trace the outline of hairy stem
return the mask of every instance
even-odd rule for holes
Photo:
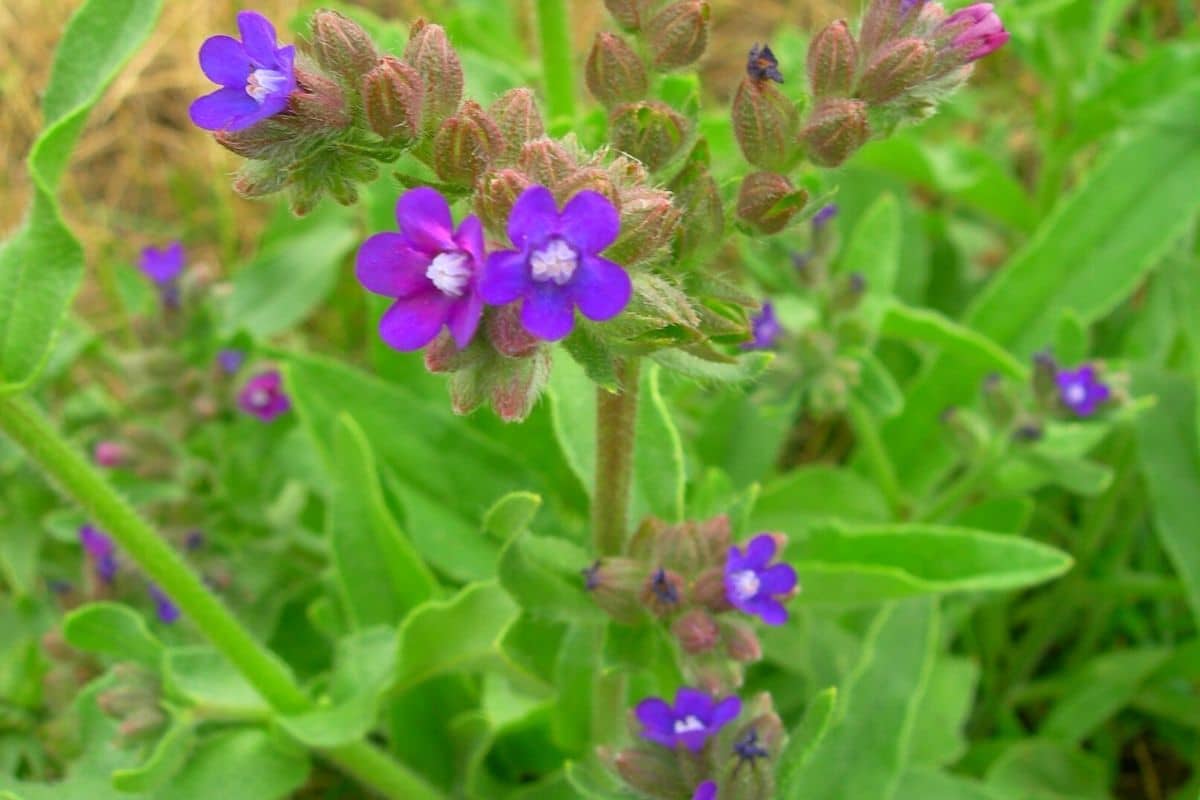
[[[568,15],[567,0],[537,0],[536,9],[543,76],[550,120],[574,117],[575,107],[573,64],[573,52]]]
[[[622,390],[614,393],[598,387],[596,400],[597,418],[597,439],[595,481],[591,513],[594,546],[597,556],[617,555],[623,550],[627,532],[627,520],[632,483],[635,426],[637,413],[638,373],[638,361],[631,359],[618,366],[617,374]]]

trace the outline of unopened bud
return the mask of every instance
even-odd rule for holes
[[[374,67],[378,56],[375,46],[367,32],[359,25],[336,11],[320,10],[313,15],[311,22],[313,55],[323,68],[354,86],[358,84],[361,77]]]
[[[708,652],[715,647],[720,637],[720,630],[716,622],[710,614],[702,609],[693,609],[676,620],[672,627],[672,633],[680,643],[685,652],[695,655]]]
[[[158,732],[166,724],[166,717],[162,711],[157,708],[148,707],[140,709],[125,717],[118,727],[118,733],[122,741],[129,743],[146,740]]]
[[[480,378],[482,370],[477,364],[454,371],[451,375],[448,384],[452,410],[456,415],[464,416],[471,413],[483,403],[486,397],[486,390]]]
[[[991,373],[985,377],[982,386],[984,406],[993,422],[999,427],[1007,427],[1013,420],[1017,412],[1017,403],[1008,385],[998,373]]]
[[[554,186],[567,179],[579,168],[569,152],[556,141],[546,138],[542,138],[527,143],[522,147],[518,160],[518,166],[533,182],[547,186]]]
[[[463,186],[473,186],[476,181],[486,170],[491,161],[504,151],[504,140],[498,126],[475,101],[466,101],[459,112],[445,121],[434,139],[433,164],[434,170],[442,180]]]
[[[641,58],[621,36],[601,31],[597,35],[586,63],[586,83],[593,96],[605,106],[610,108],[620,104],[640,100],[645,96],[648,84],[646,70]]]
[[[626,558],[604,558],[583,570],[584,584],[597,606],[615,620],[625,624],[634,624],[644,618],[644,611],[639,598],[646,578],[646,569],[639,562]]]
[[[646,27],[646,32],[655,67],[660,70],[668,70],[687,66],[701,57],[707,45],[710,10],[708,3],[703,0],[677,0],[664,8],[650,20]]]
[[[613,766],[622,779],[632,788],[657,800],[674,800],[687,796],[691,789],[685,781],[673,752],[667,748],[658,747],[622,751],[613,758]]]
[[[480,348],[470,345],[464,349],[459,349],[448,332],[443,332],[426,348],[424,358],[426,369],[432,373],[453,373],[467,368],[477,363],[482,356]]]
[[[772,83],[745,78],[739,86],[732,105],[732,117],[734,132],[743,155],[750,164],[766,170],[785,172],[794,164],[797,154],[796,135],[800,125],[799,113],[794,103]]]
[[[366,120],[373,131],[387,142],[405,145],[419,138],[421,131],[421,112],[425,87],[416,69],[394,57],[385,56],[370,70],[362,76],[360,88]]]
[[[868,288],[865,276],[860,272],[850,272],[839,277],[830,300],[830,306],[833,311],[843,313],[855,310],[860,304]]]
[[[731,610],[732,606],[728,599],[726,590],[723,567],[713,567],[700,574],[691,587],[691,600],[715,613],[720,613]]]
[[[726,651],[730,658],[742,663],[753,663],[762,659],[762,648],[761,643],[752,627],[744,622],[738,620],[725,622],[722,626]]]
[[[736,732],[733,743],[732,753],[723,770],[721,784],[722,798],[728,797],[732,800],[756,800],[775,796],[774,769],[769,762],[778,757],[784,736],[782,722],[774,712],[756,718]]]
[[[739,217],[763,233],[772,234],[780,232],[806,204],[808,195],[805,189],[797,190],[785,176],[768,172],[757,172],[749,175],[743,180],[739,192],[737,210]]]
[[[641,102],[621,106],[613,110],[610,116],[610,139],[617,148],[639,160],[653,172],[666,165],[681,149],[687,137],[689,123],[686,118],[665,104],[656,102]]]
[[[679,574],[661,567],[656,570],[644,581],[640,595],[643,605],[651,611],[656,617],[667,617],[673,615],[679,610],[685,588],[683,580]]]
[[[906,6],[911,4],[911,0],[872,0],[863,16],[858,43],[860,51],[866,59],[870,59],[876,52],[898,36],[909,21]]]
[[[443,28],[439,25],[426,23],[422,20],[413,24],[403,59],[419,73],[425,88],[421,114],[423,129],[426,135],[430,135],[438,129],[442,122],[455,113],[462,99],[464,79],[460,59],[450,44]]]
[[[696,528],[697,536],[701,544],[704,558],[707,563],[723,565],[727,558],[731,540],[732,531],[730,519],[727,514],[721,514],[712,518],[696,522]]]
[[[153,707],[157,702],[157,696],[146,687],[137,685],[118,685],[100,693],[97,697],[97,704],[101,711],[107,716],[119,719],[128,716],[145,707]]]
[[[1040,406],[1049,409],[1056,408],[1059,401],[1059,392],[1057,384],[1057,375],[1059,368],[1057,362],[1049,352],[1040,352],[1034,355],[1034,365],[1032,373],[1032,387],[1034,396]]]
[[[621,233],[616,242],[607,249],[606,256],[628,267],[651,259],[673,240],[679,224],[680,212],[673,204],[669,195],[663,191],[642,187],[626,194],[620,205]]]
[[[840,165],[866,142],[870,134],[866,104],[859,100],[834,99],[822,102],[815,110],[801,132],[800,138],[812,161],[820,166],[833,167]]]
[[[247,160],[235,175],[232,185],[233,190],[240,196],[247,198],[261,197],[281,190],[287,185],[288,175],[286,171],[273,167],[269,161]],[[222,141],[218,135],[218,141]]]
[[[243,130],[233,132],[225,131],[216,131],[213,135],[216,142],[235,154],[244,158],[262,160],[289,158],[299,146],[298,132],[292,120],[286,120],[285,115],[277,115]]]
[[[474,198],[474,208],[476,213],[490,232],[497,236],[501,236],[505,234],[508,219],[516,200],[532,182],[524,174],[513,169],[489,170],[479,181]]]
[[[607,171],[599,167],[585,167],[577,170],[553,188],[555,196],[559,203],[564,203],[582,191],[594,191],[604,196],[619,209],[621,205],[619,193]]]
[[[542,341],[527,332],[521,322],[519,307],[514,303],[489,310],[485,317],[484,324],[487,336],[497,351],[508,358],[525,358],[536,352]]]
[[[527,418],[545,386],[551,370],[551,352],[549,348],[536,350],[532,355],[522,358],[502,358],[495,362],[488,375],[488,393],[493,409],[503,422],[520,422]]]
[[[499,126],[505,145],[503,156],[504,161],[511,163],[516,161],[522,148],[525,143],[542,137],[545,133],[544,122],[537,106],[533,92],[527,88],[517,88],[508,91],[495,101],[489,109],[488,114]]]
[[[886,103],[902,95],[918,85],[927,78],[933,65],[934,49],[927,43],[917,38],[906,38],[894,42],[879,51],[871,60],[858,84],[858,96],[868,103],[874,105]]]
[[[853,87],[858,61],[858,47],[846,21],[838,19],[831,23],[817,34],[810,45],[807,58],[807,70],[813,96],[818,99],[848,97]]]
[[[951,406],[944,410],[939,417],[948,440],[960,453],[969,458],[981,452],[988,438],[988,433],[986,427],[976,414],[960,407]]]
[[[619,26],[629,31],[636,31],[642,26],[646,13],[654,0],[604,0],[605,6]]]
[[[93,455],[95,463],[99,466],[107,468],[114,468],[120,466],[124,461],[127,455],[125,447],[119,442],[105,440],[97,443],[94,448]]]
[[[289,96],[289,110],[305,134],[325,134],[331,131],[342,131],[350,125],[351,119],[342,87],[335,81],[322,74],[297,67],[295,73],[298,88]]]

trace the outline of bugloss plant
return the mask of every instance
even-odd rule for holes
[[[123,292],[151,291],[148,317],[123,329],[124,347],[97,369],[125,379],[136,418],[117,427],[81,399],[64,402],[66,433],[22,393],[64,357],[51,343],[82,263],[54,199],[78,121],[108,78],[102,70],[56,109],[30,160],[38,191],[30,220],[0,257],[0,389],[0,428],[86,515],[54,517],[55,546],[83,577],[42,574],[56,595],[22,623],[45,634],[27,658],[39,662],[48,729],[5,757],[0,797],[208,797],[571,798],[681,800],[1094,797],[1051,768],[1092,758],[1073,748],[1104,714],[1089,711],[1169,663],[1171,678],[1195,678],[1194,657],[1147,650],[1128,663],[1088,665],[1103,691],[1069,696],[1050,716],[1045,739],[1024,739],[1018,699],[1054,696],[1055,688],[1030,680],[1057,632],[1056,602],[1078,605],[1084,575],[1011,625],[989,591],[1031,587],[1067,572],[1073,541],[1022,538],[1035,490],[1066,489],[1037,507],[1057,532],[1069,527],[1075,494],[1105,498],[1086,518],[1080,558],[1094,559],[1109,516],[1123,508],[1112,471],[1086,454],[1145,410],[1119,366],[1089,357],[1088,329],[1076,314],[1022,313],[1010,293],[976,306],[977,329],[905,299],[897,286],[900,215],[893,197],[874,198],[845,238],[844,165],[873,142],[904,141],[1010,37],[990,2],[948,10],[934,0],[869,0],[860,21],[836,20],[808,36],[807,50],[749,41],[735,53],[708,52],[712,12],[705,0],[605,0],[612,28],[597,33],[581,69],[592,107],[578,98],[564,1],[536,3],[544,95],[519,85],[484,97],[447,24],[416,20],[400,48],[388,23],[319,9],[295,44],[261,13],[237,13],[238,38],[216,33],[199,46],[199,69],[217,88],[191,102],[190,120],[241,159],[231,189],[246,198],[283,197],[297,222],[230,291],[179,241],[145,248]],[[373,375],[273,339],[329,294],[346,259],[354,274],[340,289],[371,310]],[[94,0],[81,10],[62,49],[101,30],[117,58],[135,48],[157,6],[134,1],[110,13]],[[735,61],[741,77],[728,109],[713,110],[696,68],[706,56]],[[963,756],[979,661],[985,667],[981,746]],[[313,252],[331,265],[329,285],[306,300],[308,275],[288,271]],[[1178,526],[1175,467],[1151,475]],[[261,310],[276,292],[301,296],[281,325]],[[1116,303],[1098,290],[1076,297],[1092,323]],[[723,430],[731,455],[687,475]],[[424,398],[431,380],[405,358],[415,351],[450,400]],[[942,653],[960,639],[979,652],[976,661]],[[23,272],[37,254],[58,279]],[[363,227],[328,203],[365,208]],[[0,547],[6,581],[21,565]],[[1171,437],[1151,425],[1140,435],[1161,444]],[[1196,593],[1154,583],[1152,594]],[[898,357],[885,339],[916,345]],[[1095,616],[1083,637],[1103,635]]]

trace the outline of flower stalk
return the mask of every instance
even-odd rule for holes
[[[619,555],[624,549],[628,524],[627,519],[631,493],[634,447],[634,434],[637,412],[639,362],[634,359],[628,359],[616,367],[621,389],[615,393],[602,388],[597,388],[597,440],[595,480],[591,515],[594,545],[597,557]]]

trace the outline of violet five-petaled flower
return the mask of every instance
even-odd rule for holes
[[[632,282],[622,266],[599,255],[619,235],[620,219],[615,206],[602,194],[587,190],[576,193],[560,211],[550,190],[543,186],[531,186],[517,198],[508,221],[507,232],[515,249],[491,253],[480,283],[480,292],[487,303],[501,306],[521,299],[521,324],[530,334],[547,341],[561,340],[573,330],[575,308],[592,321],[605,321],[623,312],[632,297]]]
[[[1061,369],[1056,372],[1055,379],[1062,404],[1080,418],[1093,415],[1101,405],[1111,397],[1110,387],[1097,378],[1095,367],[1088,363],[1075,369]]]
[[[185,258],[182,243],[175,241],[161,248],[150,246],[144,247],[139,256],[138,267],[145,276],[160,286],[168,285],[175,281],[184,268]]]
[[[660,698],[648,698],[636,705],[635,716],[643,726],[642,737],[670,748],[683,745],[693,752],[699,752],[708,740],[739,715],[741,710],[741,700],[733,695],[720,701],[703,691],[688,687],[681,687],[676,692],[673,705]]]
[[[250,11],[241,11],[237,18],[241,41],[225,34],[208,38],[199,49],[199,62],[204,75],[223,87],[194,101],[188,110],[193,123],[206,130],[240,131],[283,111],[296,85],[294,66],[295,46],[279,47],[274,26],[263,15]]]
[[[706,780],[697,786],[693,795],[692,800],[716,800],[717,796],[718,786],[714,781]]]
[[[763,350],[775,348],[783,329],[776,315],[773,304],[765,301],[759,313],[751,317],[751,341],[743,343],[743,349],[752,350]]]
[[[356,273],[359,281],[368,291],[396,299],[382,317],[379,328],[382,339],[393,348],[403,351],[417,350],[431,342],[445,326],[460,349],[468,346],[478,327],[483,305],[479,290],[479,273],[484,265],[485,249],[482,225],[476,216],[467,216],[455,230],[447,200],[433,188],[421,187],[406,191],[397,201],[396,216],[400,231],[378,233],[367,239],[358,251]]]
[[[118,569],[115,544],[108,536],[92,525],[83,525],[79,531],[79,537],[84,550],[90,558],[97,576],[104,584],[111,584],[115,579]]]
[[[175,622],[179,619],[181,612],[177,605],[154,583],[149,583],[147,587],[155,606],[156,617],[165,624],[171,624]]]
[[[787,611],[776,597],[788,595],[794,591],[798,582],[796,573],[791,565],[785,563],[769,564],[776,554],[777,546],[775,538],[764,533],[753,538],[747,545],[744,553],[736,546],[730,547],[724,571],[724,580],[727,600],[738,610],[759,617],[767,625],[781,625],[788,620]]]
[[[238,405],[243,411],[252,415],[265,422],[270,422],[291,409],[291,402],[284,390],[280,373],[276,370],[270,370],[258,374],[250,378],[243,387],[238,396]]]
[[[993,4],[983,2],[973,4],[954,13],[944,20],[939,27],[943,34],[952,36],[951,46],[960,53],[965,62],[975,61],[997,50],[1009,40],[1010,34],[1006,31],[1000,18],[995,12]]]

